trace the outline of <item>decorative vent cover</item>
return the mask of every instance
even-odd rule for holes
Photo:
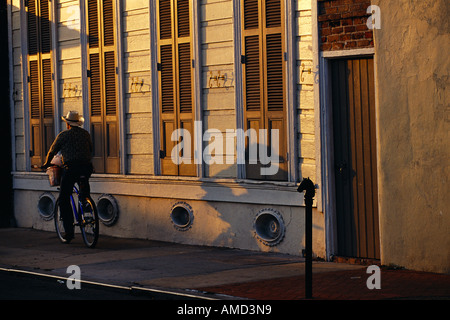
[[[56,204],[56,200],[52,193],[46,192],[39,197],[37,208],[38,207],[39,215],[46,221],[48,221],[53,219],[55,206]]]
[[[119,214],[119,209],[118,204],[116,200],[113,195],[107,194],[103,194],[98,198],[97,207],[98,213],[100,221],[106,226],[112,226],[117,222]]]
[[[256,216],[254,222],[253,227],[256,238],[262,243],[267,246],[275,246],[279,244],[283,239],[285,235],[285,224],[281,214],[277,210],[270,208],[266,208],[259,211]]]
[[[172,207],[170,215],[171,220],[174,227],[176,229],[179,231],[186,231],[191,228],[194,218],[193,209],[188,203],[184,202],[176,202]]]

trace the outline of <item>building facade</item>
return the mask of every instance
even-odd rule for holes
[[[95,173],[91,179],[92,192],[101,209],[107,206],[108,224],[101,229],[103,234],[301,254],[304,216],[303,195],[296,192],[296,183],[305,175],[316,181],[316,142],[314,120],[313,74],[301,70],[312,69],[311,1],[286,2],[282,1],[178,1],[168,0],[146,1],[11,1],[10,35],[12,39],[14,126],[14,162],[15,218],[18,225],[51,230],[53,225],[39,213],[58,196],[48,185],[46,175],[32,166],[40,166],[53,139],[63,128],[60,118],[70,110],[76,110],[86,117],[84,127],[90,131],[93,140]],[[320,257],[325,255],[324,245],[323,214],[316,212],[316,243]]]
[[[101,234],[203,245],[230,247],[301,255],[304,247],[305,209],[302,195],[296,191],[297,183],[308,176],[317,186],[313,212],[313,248],[315,256],[327,259],[337,256],[355,257],[402,265],[383,250],[390,241],[382,229],[390,215],[381,190],[390,184],[384,180],[383,151],[379,148],[385,123],[380,122],[379,83],[387,80],[377,75],[377,55],[384,56],[386,49],[384,42],[377,44],[377,36],[389,31],[378,27],[378,17],[389,17],[386,0],[374,5],[368,0],[53,0],[7,0],[10,84],[12,164],[15,221],[18,226],[53,230],[52,216],[57,190],[49,186],[47,175],[38,170],[54,137],[64,128],[61,116],[74,109],[82,114],[93,139],[95,172],[91,179],[91,189],[102,219]],[[443,271],[447,253],[437,270]]]

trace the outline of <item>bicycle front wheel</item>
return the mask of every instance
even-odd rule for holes
[[[90,197],[86,199],[86,205],[80,205],[80,210],[81,216],[80,227],[83,240],[86,246],[90,248],[94,248],[97,243],[99,234],[99,220],[98,216],[97,209],[93,200]]]
[[[64,227],[60,209],[59,204],[59,199],[58,199],[55,204],[54,213],[54,220],[55,228],[57,235],[59,239],[62,243],[67,243],[67,241],[64,237]]]

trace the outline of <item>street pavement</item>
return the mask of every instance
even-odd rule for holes
[[[178,244],[148,240],[118,238],[101,235],[96,248],[90,249],[85,247],[79,233],[69,245],[60,243],[54,232],[23,228],[0,229],[0,275],[10,274],[17,278],[11,282],[0,281],[0,299],[32,299],[25,289],[13,291],[12,287],[15,280],[19,284],[18,274],[51,279],[64,288],[70,279],[77,275],[69,266],[79,266],[81,286],[100,286],[133,292],[146,293],[154,299],[154,294],[160,294],[159,299],[177,299],[242,300],[246,299],[265,300],[305,300],[304,259],[297,256],[275,253],[267,253],[243,250]],[[369,289],[367,284],[372,273],[367,273],[367,266],[343,263],[315,261],[313,265],[313,300],[450,300],[450,275],[438,274],[405,270],[397,270],[381,267],[379,275],[380,289]],[[139,295],[127,295],[126,300],[143,296]],[[94,299],[108,299],[107,296],[94,296]],[[119,295],[112,295],[113,299],[121,299]]]

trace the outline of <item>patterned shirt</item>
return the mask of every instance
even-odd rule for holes
[[[73,126],[69,129],[59,133],[52,145],[47,155],[46,163],[50,163],[56,153],[61,152],[63,165],[67,165],[71,163],[89,163],[92,158],[92,141],[89,132],[82,128]]]

